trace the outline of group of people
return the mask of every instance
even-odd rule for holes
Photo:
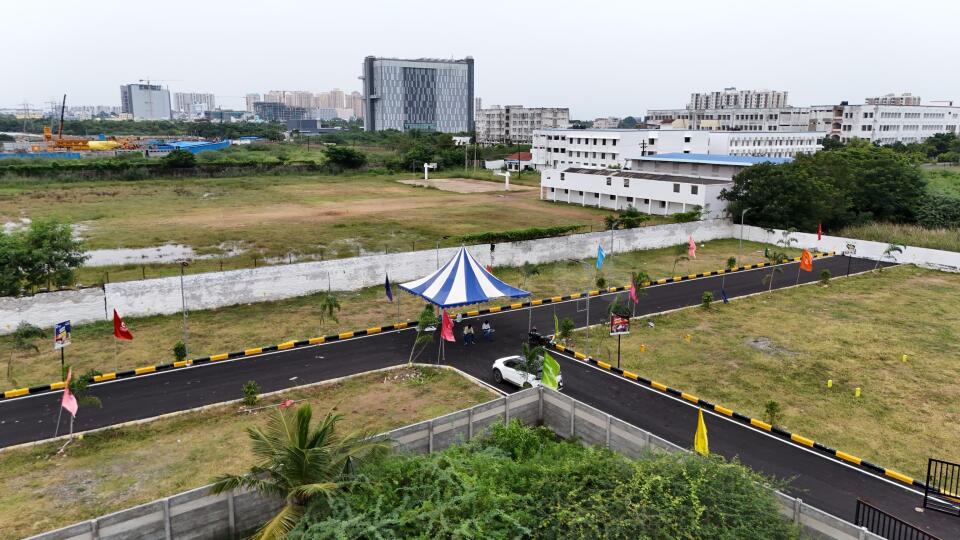
[[[472,323],[468,322],[463,326],[463,344],[466,346],[476,343],[475,331]],[[488,320],[484,320],[481,325],[482,336],[485,341],[492,341],[494,330],[492,326]]]

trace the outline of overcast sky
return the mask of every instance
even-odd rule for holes
[[[365,55],[405,57],[476,58],[476,93],[486,105],[568,106],[573,118],[642,115],[647,108],[683,107],[692,91],[718,90],[727,87],[787,89],[791,105],[862,102],[864,96],[908,91],[930,100],[960,99],[960,74],[956,58],[960,2],[945,0],[843,0],[577,1],[489,0],[467,3],[433,0],[296,1],[204,0],[151,2],[102,0],[79,2],[71,0],[35,1],[12,0],[2,3],[4,81],[0,85],[0,107],[13,107],[27,101],[37,106],[68,93],[68,105],[119,105],[119,85],[150,77],[174,91],[212,92],[223,107],[241,107],[243,94],[272,90],[360,90],[360,66]]]

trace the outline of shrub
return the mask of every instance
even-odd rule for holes
[[[767,422],[772,425],[778,425],[781,419],[782,411],[780,404],[777,402],[772,400],[765,403],[765,411]]]
[[[607,285],[606,279],[602,273],[598,272],[596,277],[595,284],[598,289],[605,289]]]
[[[196,166],[196,157],[193,153],[180,149],[175,149],[167,155],[163,157],[160,161],[165,168],[190,168]]]
[[[709,291],[705,291],[702,295],[701,300],[701,307],[705,310],[709,310],[714,299],[713,293]]]
[[[172,350],[177,361],[182,361],[186,359],[187,354],[187,350],[186,346],[183,341],[178,341],[174,346]]]
[[[261,389],[257,382],[253,380],[248,380],[243,386],[243,396],[242,403],[247,406],[251,407],[257,404],[259,400],[259,396]]]
[[[686,212],[682,212],[671,214],[671,219],[676,223],[680,223],[697,221],[701,219],[703,212],[701,208],[697,207],[692,210]]]
[[[825,269],[820,272],[819,279],[821,284],[826,285],[828,284],[832,276],[831,270]]]
[[[581,224],[541,228],[533,228],[495,232],[476,233],[460,236],[459,240],[464,243],[488,243],[524,241],[563,235],[584,228]]]
[[[364,166],[367,162],[367,156],[362,152],[346,146],[334,145],[326,147],[324,150],[327,160],[331,163],[346,169],[356,169]]]

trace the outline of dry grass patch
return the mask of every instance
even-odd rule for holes
[[[240,412],[240,405],[227,405],[200,412],[190,412],[156,421],[94,433],[72,443],[63,455],[56,455],[60,442],[0,452],[0,538],[17,538],[38,533],[208,484],[218,473],[240,473],[253,463],[245,427],[265,424],[270,408],[253,414]],[[345,415],[342,428],[377,433],[488,401],[496,396],[452,371],[427,368],[405,369],[364,375],[338,383],[291,390],[265,399],[262,405],[275,404],[286,398],[310,402],[318,414],[332,409]]]

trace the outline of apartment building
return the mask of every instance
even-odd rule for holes
[[[495,105],[489,108],[478,110],[476,117],[476,124],[477,140],[482,144],[528,144],[532,142],[534,131],[542,129],[565,129],[569,127],[569,108],[528,108],[521,105],[511,105],[503,106]]]
[[[720,192],[731,185],[732,177],[745,168],[762,162],[787,163],[791,158],[780,158],[672,153],[652,156],[639,156],[629,161],[630,169],[613,169],[571,168],[544,171],[541,176],[540,198],[544,200],[619,210],[631,207],[645,213],[656,215],[668,215],[698,208],[704,210],[706,218],[722,217],[726,210],[726,202],[720,199]]]
[[[641,130],[621,129],[603,130],[591,129],[587,130],[568,129],[564,130],[541,130],[535,132],[531,149],[534,165],[537,170],[564,169],[568,167],[591,168],[629,168],[631,159],[668,153],[749,156],[762,156],[780,158],[792,157],[798,154],[815,152],[822,148],[818,141],[824,134],[802,131],[780,132],[750,131],[714,131],[671,129],[645,129]]]
[[[914,96],[910,93],[895,94],[890,93],[883,96],[869,97],[865,99],[865,104],[870,105],[921,105],[921,96]]]
[[[121,94],[121,106],[122,114],[129,114],[133,120],[168,120],[172,118],[171,110],[170,91],[159,85],[139,83],[120,86]]]
[[[621,119],[616,117],[603,117],[601,118],[597,118],[593,120],[592,125],[592,129],[615,129],[619,127]]]
[[[204,112],[216,110],[216,102],[214,94],[210,93],[185,93],[177,92],[173,94],[173,112],[181,116],[190,117],[203,116]]]
[[[845,105],[838,112],[842,115],[833,121],[829,135],[841,141],[845,142],[855,138],[864,139],[881,144],[908,143],[918,143],[938,133],[957,133],[960,125],[960,107],[951,106],[897,105]]]
[[[783,131],[791,131],[810,130],[810,107],[784,107],[782,108],[735,108],[713,109],[660,109],[647,111],[646,122],[670,127],[674,129],[708,130]]]
[[[787,107],[788,92],[763,89],[739,90],[733,86],[719,91],[692,93],[687,108],[691,110],[718,109],[777,109]]]

